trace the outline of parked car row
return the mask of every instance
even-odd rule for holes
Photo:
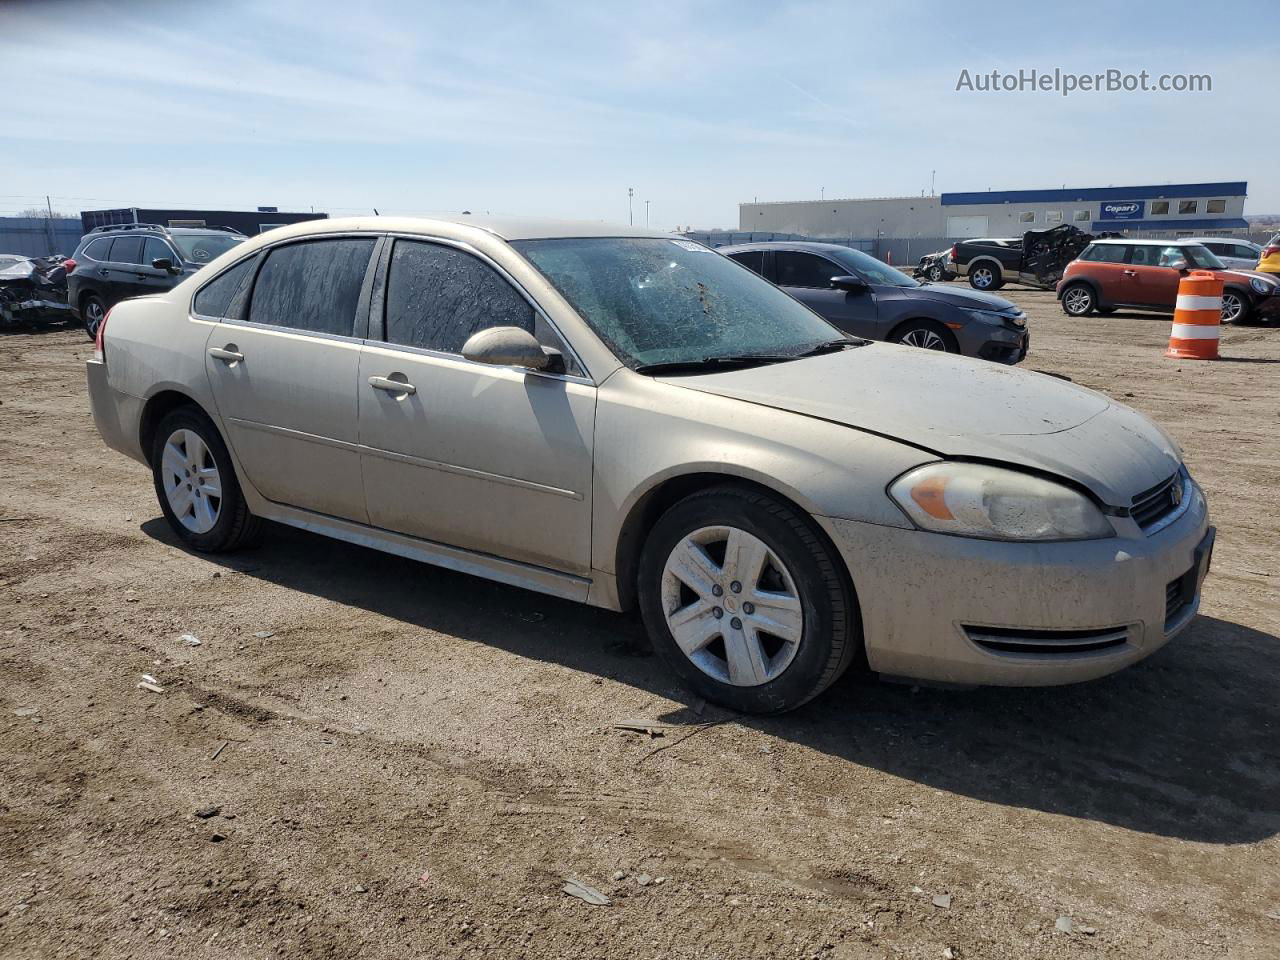
[[[1280,320],[1280,275],[1254,270],[1231,270],[1200,241],[1136,240],[1119,238],[1093,241],[1067,269],[1056,291],[1063,310],[1070,316],[1085,316],[1095,312],[1110,313],[1121,307],[1172,313],[1176,306],[1179,282],[1189,269],[1207,270],[1223,281],[1222,320],[1229,323]]]
[[[92,414],[105,443],[150,467],[161,511],[182,543],[201,552],[231,550],[252,541],[267,520],[612,610],[638,609],[658,654],[701,695],[743,712],[783,712],[816,697],[854,663],[890,675],[961,684],[1045,685],[1097,678],[1151,655],[1195,618],[1215,539],[1204,498],[1171,438],[1143,416],[1092,391],[1045,375],[850,336],[856,323],[894,339],[903,303],[956,319],[946,334],[1025,351],[1025,331],[999,300],[974,294],[954,299],[844,248],[787,244],[716,251],[685,239],[633,227],[465,218],[459,221],[370,218],[308,222],[228,245],[217,259],[164,293],[119,302],[99,325],[87,375]],[[837,328],[782,290],[794,291],[847,323]]]
[[[1064,268],[1095,238],[1070,224],[1061,224],[1051,228],[1027,231],[1021,238],[984,238],[961,240],[952,246],[947,263],[955,275],[967,277],[971,286],[982,291],[997,291],[1008,282],[1049,290],[1061,278]]]

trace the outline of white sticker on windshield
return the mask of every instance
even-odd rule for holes
[[[695,242],[683,239],[672,239],[669,241],[683,249],[695,252],[713,252],[711,249]]]

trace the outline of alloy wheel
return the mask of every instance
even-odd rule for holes
[[[97,331],[105,315],[105,311],[101,302],[95,299],[90,299],[85,303],[84,314],[86,330],[90,337],[96,337]]]
[[[185,528],[196,534],[208,533],[216,525],[222,506],[222,485],[218,469],[211,450],[196,432],[185,428],[174,431],[165,443],[162,456],[161,477],[164,493],[174,515]]]
[[[979,267],[973,273],[973,286],[980,288],[986,288],[992,285],[994,279],[994,275],[990,268],[984,267]]]
[[[919,328],[908,331],[899,341],[903,344],[920,348],[945,352],[947,348],[945,341],[939,334],[929,328]]]
[[[1223,293],[1221,312],[1221,322],[1230,323],[1239,320],[1245,311],[1244,299],[1238,294],[1230,291]]]
[[[667,627],[682,652],[700,671],[719,681],[738,686],[758,686],[779,677],[793,661],[804,636],[804,613],[795,581],[776,553],[760,538],[733,526],[711,526],[692,531],[675,545],[665,563],[661,584],[661,596]]]
[[[1074,315],[1081,315],[1088,312],[1092,303],[1092,295],[1088,290],[1082,287],[1074,287],[1063,294],[1063,304],[1067,312]]]

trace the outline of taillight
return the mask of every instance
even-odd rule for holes
[[[958,258],[957,255],[957,246],[954,244],[949,253],[949,262],[956,262]]]
[[[98,327],[95,338],[94,349],[94,360],[98,362],[105,362],[104,347],[104,337],[105,331],[110,315],[111,310],[108,310]]]
[[[1273,255],[1280,254],[1280,245],[1269,245],[1263,249],[1263,256],[1268,257]]]
[[[77,263],[73,258],[68,258],[63,262],[63,266],[67,275],[70,275],[77,265]]]

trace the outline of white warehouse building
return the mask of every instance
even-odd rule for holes
[[[1165,237],[1200,235],[1241,235],[1249,228],[1243,215],[1247,189],[1246,181],[1111,187],[945,193],[935,196],[752,203],[739,204],[739,231],[781,233],[844,241],[939,241],[978,237],[1020,237],[1024,232],[1069,223],[1089,233],[1112,231],[1134,236]]]

